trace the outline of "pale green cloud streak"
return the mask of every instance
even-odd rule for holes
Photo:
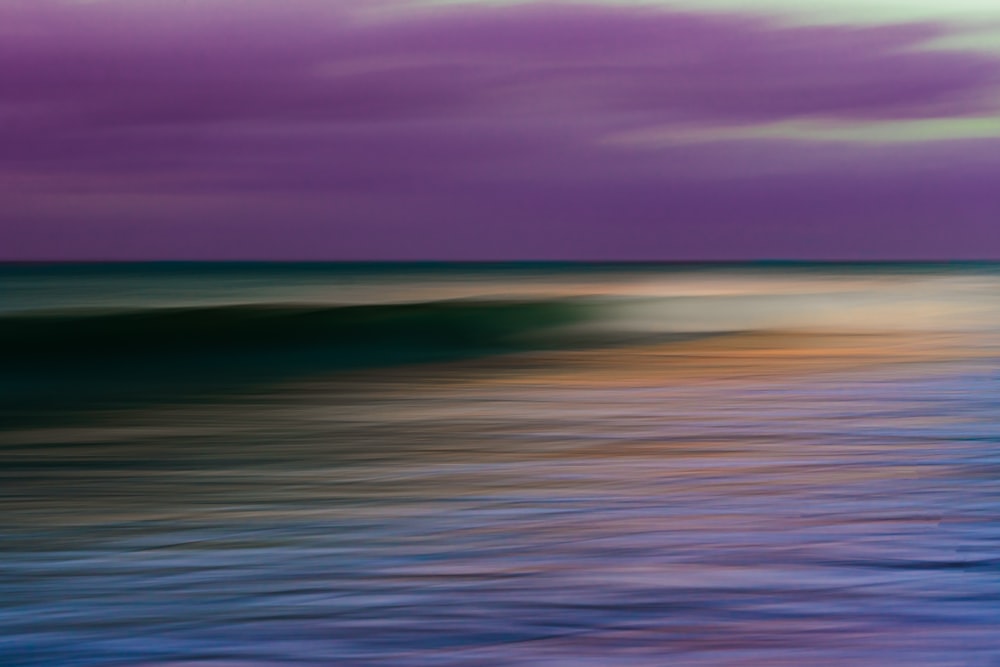
[[[592,4],[661,6],[689,11],[728,11],[775,14],[797,22],[818,23],[871,23],[921,21],[925,20],[970,23],[981,21],[1000,21],[1000,3],[995,0],[952,0],[945,2],[938,0],[834,0],[830,2],[810,2],[806,0],[590,0]],[[433,5],[449,5],[524,4],[533,0],[425,0],[418,4]]]
[[[573,5],[580,2],[610,6],[635,6],[660,7],[682,11],[742,12],[772,16],[785,25],[831,24],[868,25],[930,21],[946,24],[953,33],[909,46],[912,50],[951,50],[976,51],[1000,54],[1000,0],[835,0],[831,2],[810,2],[802,0],[565,0]],[[877,144],[1000,138],[1000,111],[998,115],[867,122],[836,123],[820,119],[794,119],[761,125],[719,127],[669,126],[649,128],[606,136],[600,142],[621,145],[654,145],[729,140],[773,139]],[[505,5],[530,4],[540,0],[417,0],[421,5]]]
[[[919,120],[839,123],[814,120],[791,120],[767,124],[723,127],[705,127],[685,126],[653,127],[611,135],[604,138],[602,143],[635,146],[650,146],[735,140],[761,140],[765,139],[784,140],[844,142],[876,144],[1000,138],[1000,115],[962,118],[943,118]]]
[[[728,12],[742,12],[769,15],[788,25],[841,24],[872,25],[891,23],[932,21],[946,24],[957,32],[951,35],[929,41],[916,48],[970,50],[1000,53],[1000,0],[952,0],[945,2],[938,0],[835,0],[831,2],[809,2],[805,0],[543,0],[549,2],[581,3],[612,6],[645,6],[697,12],[713,11]],[[508,5],[529,4],[540,0],[418,0],[409,6]]]
[[[835,0],[831,2],[809,2],[805,0],[646,0],[646,4],[656,4],[694,10],[715,10],[761,12],[771,12],[806,22],[861,22],[868,23],[920,21],[929,20],[967,23],[1000,19],[1000,4],[994,0],[952,0],[945,2],[938,0]]]

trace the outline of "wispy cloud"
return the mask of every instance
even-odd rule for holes
[[[56,230],[138,229],[127,251],[191,245],[171,243],[169,217],[197,220],[184,234],[210,229],[206,254],[226,253],[222,242],[240,228],[240,252],[316,253],[322,256],[400,255],[479,256],[485,254],[541,256],[698,254],[715,242],[722,253],[770,254],[725,226],[740,215],[767,238],[779,239],[777,254],[809,251],[825,233],[801,231],[808,198],[840,190],[862,173],[876,176],[864,202],[894,220],[914,213],[898,199],[896,180],[910,178],[939,197],[927,210],[952,210],[955,185],[921,176],[906,145],[956,174],[996,167],[968,144],[922,147],[923,140],[980,137],[996,112],[1000,57],[981,50],[921,48],[956,34],[943,23],[793,26],[772,14],[681,11],[647,6],[535,4],[420,7],[415,5],[308,1],[233,3],[221,0],[194,3],[30,1],[0,4],[0,141],[0,169],[14,186],[5,234],[9,254],[36,253]],[[905,145],[893,153],[856,144],[883,132]],[[814,214],[818,227],[857,213],[821,205]],[[80,253],[97,253],[115,234],[82,235]],[[288,241],[286,231],[298,224],[310,242]],[[789,174],[802,181],[799,192],[787,191]],[[983,204],[987,194],[962,191]]]

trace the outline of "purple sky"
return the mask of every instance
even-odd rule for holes
[[[3,0],[0,14],[0,259],[665,259],[813,258],[817,259],[1000,258],[1000,49],[950,16],[805,20],[769,3],[744,2],[739,9],[696,10],[697,4],[454,3],[432,6],[401,2],[305,0]]]

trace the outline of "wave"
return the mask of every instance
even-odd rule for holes
[[[331,371],[461,359],[520,351],[666,340],[756,330],[849,331],[972,329],[995,322],[995,308],[986,308],[978,291],[914,294],[910,288],[850,292],[650,297],[576,297],[510,300],[457,300],[341,306],[278,303],[156,307],[106,310],[86,309],[0,314],[0,402],[18,412],[31,406],[76,405],[82,402],[187,395],[207,390],[228,390],[285,377]]]
[[[248,382],[316,372],[457,359],[530,349],[564,346],[572,340],[571,327],[594,316],[595,305],[572,300],[543,301],[443,301],[385,305],[334,306],[302,304],[262,304],[18,313],[0,317],[0,395],[9,406],[22,411],[33,405],[76,404],[90,397],[102,400],[131,398],[236,386]]]
[[[569,300],[553,301],[448,301],[385,305],[331,306],[260,304],[15,314],[0,317],[0,361],[37,367],[39,362],[91,364],[114,360],[244,354],[260,355],[299,351],[329,352],[346,358],[389,352],[406,356],[406,352],[473,351],[522,347],[541,342],[543,333],[580,322],[590,317],[593,307]]]

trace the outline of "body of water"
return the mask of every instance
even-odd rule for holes
[[[516,265],[128,264],[124,265],[7,265],[0,272],[0,662],[11,667],[615,666],[1000,665],[1000,267],[988,264]]]

